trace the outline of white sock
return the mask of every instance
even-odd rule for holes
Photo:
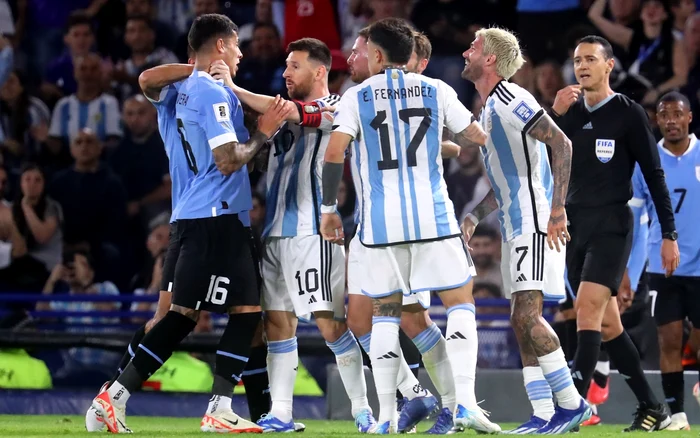
[[[125,407],[127,402],[131,395],[129,391],[121,384],[117,381],[115,381],[108,390],[108,394],[114,405],[121,407]]]
[[[454,377],[457,403],[471,410],[478,408],[475,392],[475,378],[478,350],[478,341],[475,317],[475,306],[471,304],[460,304],[447,309],[447,326],[446,331],[447,353],[451,363],[460,365],[452,367]]]
[[[404,358],[402,354],[398,377],[398,382],[397,386],[403,397],[405,397],[409,400],[412,400],[417,397],[433,395],[428,390],[422,387]],[[371,339],[371,332],[357,338],[365,352],[369,355],[369,347]]]
[[[551,389],[545,378],[541,368],[538,366],[523,367],[523,375],[525,388],[529,399],[533,408],[534,415],[546,421],[550,420],[554,413],[554,406]]]
[[[364,374],[362,354],[360,348],[351,332],[348,330],[334,342],[326,342],[327,346],[332,350],[335,355],[339,373],[352,406],[352,415],[354,417],[363,410],[371,410],[368,402],[366,384]]]
[[[268,351],[267,362],[270,385],[270,394],[272,402],[270,411],[270,415],[277,417],[284,422],[288,422],[292,420],[294,386],[297,374],[298,361],[297,337],[280,341],[268,341]]]
[[[456,400],[455,397],[455,383],[451,365],[448,356],[446,343],[445,339],[435,323],[416,336],[413,340],[414,343],[423,357],[423,361],[425,368],[442,399],[442,406],[454,412]]]
[[[537,357],[542,372],[557,400],[557,404],[563,408],[568,409],[579,409],[581,398],[573,383],[570,370],[568,366],[562,349],[559,348],[553,352],[541,357]]]
[[[609,376],[610,372],[610,362],[608,361],[598,361],[596,364],[595,371],[596,371],[605,376]]]
[[[392,430],[395,426],[396,400],[395,396],[401,355],[399,340],[399,328],[400,318],[382,316],[378,317],[374,316],[373,321],[370,347],[373,372],[379,403],[379,414],[378,423],[391,422]]]
[[[210,400],[208,405],[207,412],[209,414],[213,414],[218,412],[223,411],[231,410],[231,405],[232,399],[229,397],[218,395],[214,395]]]

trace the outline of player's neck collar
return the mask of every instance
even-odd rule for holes
[[[697,146],[698,140],[695,134],[691,133],[688,137],[689,139],[689,143],[688,147],[684,153],[680,157],[684,156],[687,155]],[[679,156],[675,155],[669,150],[665,147],[665,140],[662,138],[658,143],[663,153],[674,157],[679,158]]]
[[[378,74],[384,74],[387,72],[385,71],[394,70],[400,70],[404,72],[405,73],[407,73],[406,65],[398,66],[400,65],[388,65],[386,66],[385,66],[380,70]]]
[[[206,78],[218,84],[223,84],[223,80],[217,80],[212,77],[209,73],[203,70],[198,70],[194,69],[192,75],[197,77],[200,78]]]
[[[491,90],[487,96],[487,98],[494,94],[499,87],[503,87],[507,81],[504,79],[500,79],[494,86]]]

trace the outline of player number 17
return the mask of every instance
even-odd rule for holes
[[[406,108],[398,111],[399,119],[405,123],[410,125],[410,119],[414,117],[422,117],[419,127],[416,130],[408,145],[406,153],[406,162],[408,167],[415,167],[417,164],[416,153],[426,134],[432,123],[432,110],[429,108]],[[379,139],[381,150],[382,159],[377,162],[379,170],[390,170],[399,168],[398,159],[392,159],[392,143],[390,139],[389,128],[385,122],[387,115],[385,109],[377,112],[375,118],[370,122],[370,126],[379,132]],[[399,129],[401,136],[404,131],[403,129]]]

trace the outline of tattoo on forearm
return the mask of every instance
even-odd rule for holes
[[[492,212],[498,208],[498,204],[495,196],[495,192],[492,188],[480,203],[476,206],[472,212],[473,215],[480,221],[482,220]]]
[[[486,135],[481,128],[477,123],[472,123],[462,131],[458,133],[454,134],[454,142],[464,148],[467,147],[479,147],[484,145],[486,140]]]
[[[572,153],[572,147],[571,142],[568,138],[546,113],[535,124],[529,132],[530,136],[550,146],[552,150],[552,172],[554,181],[554,185],[552,197],[552,208],[564,207],[568,190],[571,167]],[[564,220],[563,215],[557,220]]]
[[[255,132],[246,143],[231,142],[214,149],[213,152],[215,163],[218,169],[226,175],[233,173],[245,165],[255,156],[262,146],[266,143],[267,139],[266,135],[260,132]]]
[[[513,294],[512,301],[511,324],[520,345],[528,343],[538,358],[554,351],[560,347],[558,338],[546,322],[542,316],[543,296],[542,292],[538,291],[524,291]]]
[[[386,316],[400,318],[402,310],[402,302],[397,302],[385,303],[378,299],[373,299],[373,316]]]
[[[332,205],[336,203],[337,196],[344,169],[343,163],[325,162],[323,167],[322,176],[322,204],[327,205]]]

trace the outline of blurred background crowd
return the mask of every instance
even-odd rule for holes
[[[464,104],[478,116],[481,104],[472,84],[460,78],[464,63],[462,56],[481,26],[499,25],[516,31],[528,61],[512,80],[530,91],[544,107],[551,106],[559,89],[575,82],[571,57],[578,39],[591,33],[605,36],[615,47],[616,66],[612,76],[613,89],[629,95],[647,108],[653,124],[656,98],[668,90],[682,90],[700,115],[700,14],[696,0],[220,0],[0,0],[0,241],[0,291],[116,295],[158,293],[163,255],[167,245],[170,199],[168,163],[157,128],[155,108],[140,94],[137,80],[141,71],[160,64],[187,61],[187,32],[194,17],[207,13],[226,13],[238,26],[243,55],[236,83],[253,92],[287,97],[283,77],[287,43],[302,37],[321,38],[333,51],[330,91],[340,93],[352,85],[345,63],[360,28],[389,16],[407,18],[432,41],[432,55],[425,75],[442,79],[455,88]],[[487,193],[489,186],[478,150],[464,150],[458,158],[445,162],[447,186],[460,219]],[[471,244],[477,271],[475,297],[502,298],[500,266],[500,232],[495,214],[479,226]],[[254,209],[250,217],[259,236],[265,214],[265,177],[253,172]],[[338,208],[351,225],[355,194],[349,174],[341,191]],[[43,303],[43,307],[95,310],[119,309],[120,303]],[[133,310],[150,310],[150,304],[133,304]],[[700,128],[700,117],[696,117],[691,130]],[[508,312],[484,307],[480,312]]]

